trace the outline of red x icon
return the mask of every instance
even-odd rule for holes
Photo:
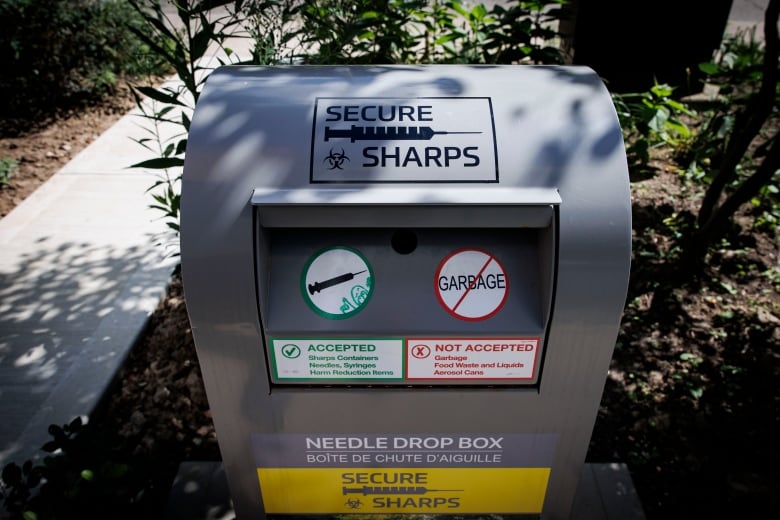
[[[418,359],[424,359],[428,357],[431,353],[431,349],[426,345],[416,345],[411,348],[412,356]]]

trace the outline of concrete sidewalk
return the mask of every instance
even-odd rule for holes
[[[160,244],[176,240],[161,218],[162,212],[147,207],[154,202],[147,192],[161,172],[127,167],[157,156],[133,140],[149,136],[150,123],[137,108],[127,114],[0,221],[0,409],[0,465],[45,455],[39,448],[50,439],[47,431],[49,424],[65,424],[78,415],[89,415],[102,397],[134,343],[144,332],[148,319],[162,297],[178,259],[165,256],[170,250]],[[233,37],[224,43],[235,52],[230,58],[214,44],[199,65],[210,68],[250,56],[251,39]],[[159,130],[165,139],[183,131],[179,125],[163,125]],[[172,25],[180,23],[171,4],[165,8]],[[176,89],[181,83],[173,77],[164,86]],[[177,121],[179,116],[172,112],[167,117]],[[217,11],[214,16],[223,16],[225,11]]]
[[[129,137],[144,135],[138,110],[134,110],[108,130],[0,221],[0,415],[0,466],[11,460],[20,462],[34,455],[48,438],[47,428],[50,423],[64,424],[78,415],[90,414],[154,310],[169,280],[175,260],[164,258],[162,247],[157,244],[167,232],[158,212],[148,209],[152,197],[145,192],[156,180],[152,172],[126,168],[136,162],[153,157]]]

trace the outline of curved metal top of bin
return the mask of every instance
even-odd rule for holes
[[[187,158],[189,176],[219,170],[220,178],[234,187],[239,176],[257,188],[300,188],[318,184],[322,193],[335,184],[359,184],[363,188],[394,182],[453,183],[457,184],[488,183],[513,186],[561,188],[584,177],[597,185],[601,176],[625,172],[625,157],[619,124],[609,94],[598,76],[589,68],[546,66],[356,66],[224,67],[215,71],[207,81],[191,126]]]

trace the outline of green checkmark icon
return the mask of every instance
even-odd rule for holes
[[[299,357],[301,353],[300,349],[297,345],[293,344],[286,344],[281,349],[283,356],[289,359],[294,359]]]

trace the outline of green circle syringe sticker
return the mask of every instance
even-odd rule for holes
[[[310,257],[305,266],[301,278],[301,289],[304,300],[315,313],[327,319],[345,319],[358,313],[367,305],[373,292],[374,283],[372,267],[358,250],[344,246],[333,246],[319,251]]]

